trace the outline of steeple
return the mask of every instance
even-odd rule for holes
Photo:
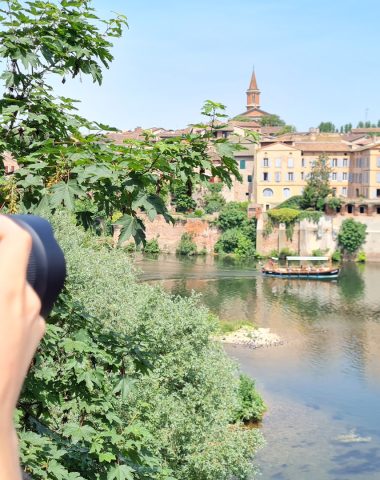
[[[253,69],[250,84],[248,89],[246,93],[247,95],[247,110],[256,109],[260,108],[260,93],[261,93],[258,87],[255,73],[254,66]]]

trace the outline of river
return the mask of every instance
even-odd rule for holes
[[[257,459],[262,473],[261,480],[371,480],[380,478],[380,264],[346,265],[337,281],[316,281],[263,278],[253,264],[237,263],[230,259],[219,260],[209,257],[179,259],[169,255],[155,259],[141,258],[136,260],[142,280],[161,283],[165,289],[175,294],[188,295],[193,291],[201,293],[203,302],[223,320],[252,322],[259,326],[268,327],[286,341],[281,346],[252,350],[242,347],[226,346],[227,353],[238,361],[242,370],[256,379],[257,386],[269,407],[261,427],[267,444],[260,452]]]

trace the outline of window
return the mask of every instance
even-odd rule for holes
[[[284,188],[283,191],[284,197],[287,198],[290,196],[290,189],[288,188]]]
[[[380,167],[380,157],[377,157],[377,163],[376,164],[379,169]]]
[[[305,160],[303,157],[301,161],[301,166],[304,167],[305,167]]]
[[[343,167],[347,167],[348,165],[348,159],[347,158],[343,158],[343,162],[342,163]]]
[[[380,214],[380,207],[378,207],[376,208],[377,214]]]
[[[377,172],[376,175],[376,179],[377,183],[380,183],[380,172]]]
[[[337,174],[338,173],[334,172],[332,174],[332,180],[335,181],[337,180]]]
[[[274,196],[273,195],[273,190],[269,188],[267,188],[263,190],[263,196],[268,197]]]
[[[338,160],[337,158],[333,158],[332,161],[331,166],[333,167],[337,167],[338,165]]]
[[[378,197],[379,199],[380,195],[380,189],[376,189],[376,197]]]
[[[347,187],[342,187],[342,194],[343,196],[347,196]]]
[[[277,158],[275,161],[275,164],[276,168],[281,168],[281,158]]]
[[[336,194],[337,190],[338,189],[334,188],[332,190],[332,194],[335,198]]]
[[[264,158],[263,161],[263,165],[264,167],[268,167],[269,165],[269,158]]]
[[[301,180],[304,180],[304,172],[301,172],[300,176],[301,174]]]
[[[294,160],[291,156],[290,158],[289,156],[287,164],[288,166],[288,168],[293,168],[294,166]]]
[[[361,205],[359,208],[359,210],[360,214],[364,214],[365,212],[365,206]]]
[[[267,172],[263,172],[263,181],[269,181],[269,173]]]
[[[240,160],[240,169],[246,169],[246,160]]]
[[[347,180],[348,174],[347,176],[347,172],[343,172],[342,176],[343,180],[343,181]]]
[[[279,172],[275,172],[275,182],[279,183],[281,180],[281,173]]]
[[[253,176],[252,175],[248,175],[247,179],[248,181],[248,183],[252,183]]]
[[[294,173],[292,172],[288,172],[288,181],[294,181]]]

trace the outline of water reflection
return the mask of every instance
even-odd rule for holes
[[[142,280],[160,281],[166,289],[177,295],[190,295],[192,290],[201,293],[203,302],[223,319],[232,321],[243,320],[269,327],[285,339],[286,343],[281,347],[253,351],[239,348],[227,347],[229,354],[237,359],[245,371],[253,376],[264,393],[270,409],[262,427],[268,443],[260,457],[264,479],[314,479],[323,480],[348,479],[370,480],[380,478],[380,408],[380,298],[379,293],[380,265],[373,264],[360,267],[352,263],[345,266],[339,279],[333,282],[263,278],[253,264],[237,264],[231,259],[216,261],[211,257],[181,261],[172,256],[154,261],[139,260],[138,265],[143,271]],[[368,443],[341,443],[335,440],[353,429],[361,436],[372,438]]]

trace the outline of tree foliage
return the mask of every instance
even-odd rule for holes
[[[321,122],[318,127],[318,128],[321,133],[334,133],[336,132],[336,128],[335,124],[329,121],[325,122]]]
[[[305,209],[310,208],[314,210],[323,210],[325,202],[325,200],[332,191],[329,181],[331,170],[330,166],[328,164],[328,156],[323,154],[322,153],[314,163],[307,179],[307,182],[302,195],[301,207]]]
[[[38,213],[45,210],[53,211],[62,206],[76,212],[77,199],[86,199],[96,207],[95,216],[111,217],[116,210],[124,213],[120,221],[123,226],[121,242],[133,236],[137,243],[144,241],[144,225],[139,215],[142,210],[152,221],[158,213],[171,220],[160,192],[179,183],[190,185],[199,182],[206,182],[212,177],[218,177],[227,185],[231,185],[231,175],[241,179],[233,152],[242,148],[238,143],[232,145],[224,138],[216,139],[213,132],[220,127],[214,120],[224,118],[224,105],[207,100],[202,111],[208,123],[195,126],[193,130],[182,136],[157,142],[148,131],[141,141],[130,140],[119,146],[112,142],[107,135],[112,128],[97,122],[88,121],[77,114],[75,100],[61,96],[55,96],[49,81],[56,77],[64,83],[73,78],[88,76],[96,83],[102,83],[102,68],[108,68],[113,58],[110,52],[114,38],[120,37],[126,24],[125,17],[119,15],[107,21],[99,18],[86,0],[35,1],[3,0],[0,19],[0,57],[5,68],[1,76],[5,90],[0,102],[0,154],[6,150],[11,152],[23,168],[1,180],[0,199],[4,211],[21,211]],[[77,216],[88,223],[95,217],[90,207]],[[220,160],[217,164],[211,160],[210,151],[216,153]]]
[[[264,126],[285,126],[286,122],[279,117],[280,116],[274,114],[270,114],[262,117],[259,120],[261,125]]]
[[[215,480],[235,478],[250,478],[252,455],[261,442],[259,432],[245,430],[239,422],[231,425],[239,406],[239,381],[235,367],[218,344],[211,340],[211,335],[217,327],[197,297],[173,298],[157,287],[138,283],[133,269],[121,249],[109,249],[72,224],[65,213],[59,212],[52,219],[59,242],[63,246],[68,263],[69,276],[65,291],[50,319],[47,332],[27,380],[18,408],[18,417],[22,463],[33,478],[56,480],[76,479],[101,480],[126,479],[143,480]]]
[[[338,234],[338,243],[342,249],[350,254],[355,253],[363,244],[365,242],[367,225],[350,218],[343,221],[340,230]]]

